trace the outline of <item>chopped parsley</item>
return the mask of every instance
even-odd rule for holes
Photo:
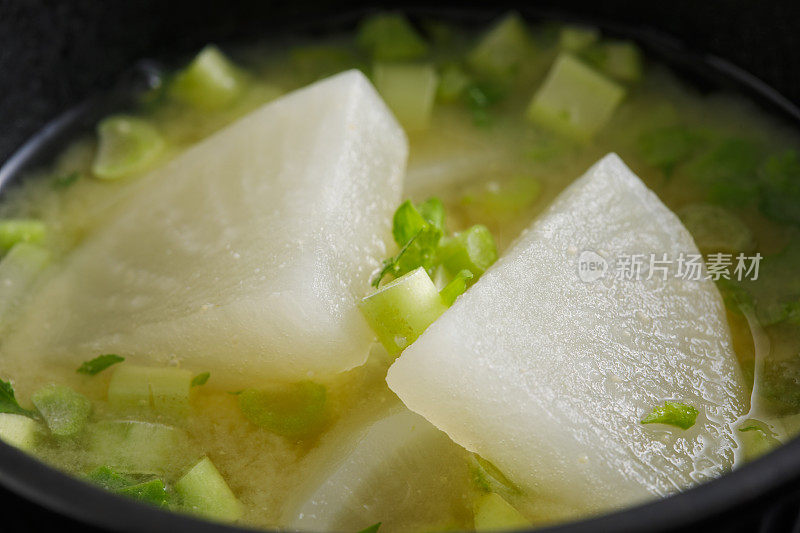
[[[444,206],[438,198],[432,198],[417,206],[409,200],[400,205],[393,217],[393,238],[400,248],[398,254],[385,260],[381,271],[372,282],[373,286],[378,287],[382,279],[388,274],[396,278],[401,276],[421,266],[431,274],[437,263],[437,252],[439,244],[444,234]]]
[[[210,377],[210,372],[204,372],[197,375],[192,379],[191,383],[191,387],[201,386],[206,384]]]
[[[76,371],[79,373],[93,376],[113,365],[123,362],[125,358],[115,354],[104,354],[83,363]]]
[[[359,533],[377,533],[377,532],[382,524],[382,522],[378,522],[358,532]]]
[[[0,413],[18,414],[34,418],[35,416],[35,412],[22,408],[16,399],[14,390],[11,382],[0,380]]]

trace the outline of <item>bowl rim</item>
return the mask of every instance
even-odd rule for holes
[[[765,455],[722,476],[665,498],[578,520],[527,530],[538,533],[595,533],[602,530],[623,533],[669,531],[711,520],[737,507],[747,508],[796,486],[800,476],[800,436]],[[82,523],[111,531],[136,533],[142,531],[170,533],[185,531],[200,533],[238,533],[267,530],[210,522],[193,516],[160,509],[116,495],[54,468],[28,454],[0,441],[0,485],[30,501],[54,512]],[[723,58],[689,49],[681,41],[650,27],[634,26],[594,17],[580,17],[555,9],[518,8],[525,19],[585,23],[601,28],[605,32],[630,38],[672,69],[684,69],[699,77],[742,93],[772,114],[796,127],[800,125],[800,108],[768,84]],[[69,110],[47,124],[13,153],[0,168],[0,194],[10,180],[28,168],[31,157],[44,145],[55,143],[66,126],[80,120],[93,105],[90,99]],[[453,8],[412,8],[405,10],[413,16],[447,16],[453,14]],[[455,11],[488,20],[506,10],[467,7]],[[376,9],[349,9],[342,17],[359,17]]]

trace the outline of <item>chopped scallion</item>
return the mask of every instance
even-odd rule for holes
[[[651,413],[641,420],[641,424],[648,424],[655,423],[675,426],[685,430],[691,428],[694,424],[699,413],[697,409],[690,405],[677,402],[666,401],[663,406],[656,406]]]

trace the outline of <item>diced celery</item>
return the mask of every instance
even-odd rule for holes
[[[67,437],[75,435],[84,429],[92,409],[92,404],[88,398],[68,387],[63,385],[53,384],[40,389],[31,396],[31,401],[41,414],[52,435],[60,437]]]
[[[445,268],[453,275],[462,270],[468,270],[475,276],[467,283],[471,286],[496,260],[498,256],[494,240],[489,230],[484,225],[475,225],[463,232],[456,234],[441,245],[440,254],[441,261]]]
[[[474,505],[474,525],[475,531],[493,531],[523,529],[528,529],[531,523],[501,496],[495,493],[490,493],[479,496]]]
[[[149,379],[153,410],[168,414],[185,414],[189,408],[190,393],[193,376],[190,371],[174,368],[156,368],[150,370]]]
[[[458,101],[472,81],[470,77],[457,65],[450,64],[442,69],[439,83],[437,91],[437,100],[444,103],[452,103]]]
[[[46,235],[46,226],[42,221],[33,219],[6,219],[0,221],[0,250],[9,250],[16,244],[23,242],[37,244],[41,244]]]
[[[559,34],[559,47],[563,50],[574,52],[579,51],[597,42],[600,37],[600,33],[598,29],[590,26],[569,25],[562,28]]]
[[[620,86],[568,54],[560,54],[542,85],[533,98],[527,110],[527,115],[529,119],[545,127],[580,140],[587,140],[594,136],[608,121],[625,95],[625,90]]]
[[[168,495],[166,487],[162,481],[158,479],[151,480],[125,487],[114,491],[118,494],[135,499],[139,501],[160,507],[166,506],[168,502]]]
[[[22,242],[13,246],[9,252],[0,261],[0,325],[6,325],[8,312],[15,306],[48,263],[51,255],[43,248],[34,244]]]
[[[764,454],[781,445],[781,442],[777,439],[772,431],[763,423],[759,421],[750,419],[744,422],[738,429],[737,436],[743,448],[744,457],[745,461],[750,461],[759,457]]]
[[[160,413],[175,415],[182,415],[188,411],[192,378],[192,373],[186,370],[169,367],[145,367],[125,364],[117,368],[114,373],[109,384],[108,395],[109,403],[116,408],[151,408]]]
[[[517,13],[511,13],[498,22],[483,35],[474,49],[470,51],[467,60],[469,66],[477,73],[482,76],[500,83],[506,83],[512,81],[520,71],[524,63],[529,59],[529,55],[533,53],[533,45],[524,20]]]
[[[405,61],[418,59],[428,54],[428,45],[424,40],[414,29],[406,18],[400,14],[378,14],[364,20],[360,25],[357,37],[357,41],[360,47],[369,53],[374,60],[383,61]]]
[[[204,457],[176,482],[175,490],[182,499],[182,505],[184,509],[210,519],[229,522],[237,520],[242,516],[243,512],[242,506],[218,470],[208,458]]]
[[[434,103],[438,81],[438,77],[432,64],[427,64],[377,63],[374,67],[373,74],[375,85],[389,107],[394,113],[398,120],[407,130],[414,131],[426,129],[429,125]]]
[[[462,205],[472,218],[482,220],[492,219],[490,220],[504,221],[518,215],[536,202],[541,192],[541,182],[529,176],[520,176],[500,181],[491,181],[480,184],[467,190],[461,200]]]
[[[164,141],[161,135],[150,122],[136,117],[121,115],[115,115],[102,120],[97,127],[98,141],[98,149],[92,165],[92,173],[100,179],[113,180],[125,177],[145,170],[153,163],[164,148]]]
[[[150,368],[130,365],[124,365],[116,368],[110,380],[107,395],[109,403],[114,409],[146,409],[152,407],[152,400],[149,379]]]
[[[423,333],[425,329],[447,309],[437,289],[424,268],[420,267],[383,286],[374,293],[362,299],[359,306],[368,323],[376,334],[379,340],[390,354],[395,355],[399,353]]]
[[[271,388],[259,389],[245,389],[238,397],[240,409],[247,419],[256,425],[283,436],[297,438],[308,436],[320,429],[326,418],[326,409],[327,392],[324,386],[308,381],[289,384],[274,384]]]
[[[162,475],[168,472],[185,448],[186,436],[182,431],[174,427],[156,423],[127,420],[121,421],[103,421],[89,426],[88,450],[90,462],[96,466],[107,466],[125,474],[147,474]]]
[[[178,73],[170,85],[169,92],[173,98],[197,108],[204,110],[210,110],[222,108],[231,104],[242,92],[243,84],[243,75],[215,45],[208,45],[193,59],[191,63]]]
[[[641,80],[643,69],[641,53],[636,45],[632,43],[623,41],[614,41],[603,44],[604,58],[602,70],[615,79],[625,82],[635,82]]]
[[[468,270],[462,270],[456,274],[452,280],[440,291],[440,295],[444,304],[449,307],[455,302],[456,298],[465,292],[468,286],[468,282],[475,276]]]
[[[683,223],[694,239],[701,252],[706,253],[722,252],[733,254],[752,251],[755,246],[753,234],[747,226],[737,217],[723,207],[709,204],[692,204],[679,209],[677,213]]]
[[[23,415],[8,413],[0,413],[0,440],[6,443],[25,451],[31,451],[35,446],[39,431],[39,424],[33,419]]]

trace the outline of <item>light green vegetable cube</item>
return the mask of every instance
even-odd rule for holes
[[[283,436],[299,438],[307,436],[319,429],[325,420],[325,412],[327,393],[325,386],[308,381],[286,384],[276,384],[269,388],[244,390],[239,396],[239,405],[242,412],[248,420],[258,426]]]
[[[0,326],[5,326],[9,311],[14,308],[40,273],[49,263],[50,255],[45,249],[35,244],[20,242],[14,246],[0,261]]]
[[[161,153],[164,147],[164,141],[161,135],[150,122],[136,117],[123,115],[115,115],[102,120],[97,127],[98,147],[92,166],[92,171],[95,177],[108,180],[115,180],[145,171],[156,159]]]
[[[90,461],[95,466],[107,466],[124,474],[145,474],[162,475],[169,472],[175,464],[179,462],[186,447],[187,438],[183,431],[174,427],[162,424],[128,420],[119,421],[103,421],[89,426],[88,448]]]
[[[456,65],[448,65],[442,70],[437,90],[437,98],[440,102],[447,103],[451,103],[460,99],[466,89],[472,82],[471,78],[461,68]]]
[[[530,527],[531,523],[503,498],[499,494],[493,493],[489,493],[480,496],[474,504],[474,521],[475,531],[498,531],[503,530],[526,529]]]
[[[635,82],[641,79],[643,71],[642,59],[641,54],[637,46],[632,43],[623,41],[608,42],[603,46],[604,54],[603,70],[614,78],[626,82]]]
[[[25,451],[31,451],[35,445],[39,430],[39,425],[35,420],[23,415],[8,413],[0,413],[0,439],[6,443]]]
[[[210,459],[204,457],[176,482],[175,489],[183,501],[183,508],[189,511],[211,519],[229,522],[239,519],[243,513],[242,506]]]
[[[570,25],[562,28],[559,34],[559,47],[563,50],[575,52],[579,51],[597,42],[600,37],[600,33],[597,28],[586,26]]]
[[[42,221],[33,219],[8,219],[4,220],[0,220],[0,250],[9,250],[16,244],[21,242],[39,244],[43,241],[46,235],[46,226]]]
[[[374,60],[383,61],[405,61],[418,59],[428,54],[428,45],[424,40],[414,29],[406,18],[399,14],[379,14],[366,19],[360,26],[357,38],[358,45],[370,54]]]
[[[463,270],[469,270],[474,277],[469,280],[468,285],[472,284],[496,261],[498,256],[494,240],[488,228],[482,225],[475,225],[465,231],[455,235],[441,246],[440,255],[442,263],[449,272],[454,275]]]
[[[510,81],[518,74],[524,63],[534,51],[530,36],[524,20],[517,13],[512,13],[506,16],[486,32],[475,47],[469,54],[467,60],[469,66],[478,74],[502,83]]]
[[[187,67],[180,71],[173,81],[169,90],[172,97],[199,109],[204,110],[211,110],[225,107],[232,103],[241,93],[244,85],[242,72],[214,45],[208,45],[199,53]]]
[[[40,389],[32,395],[31,401],[41,414],[51,433],[59,437],[67,437],[75,435],[83,430],[93,407],[90,400],[81,394],[66,386],[54,384]]]
[[[483,182],[467,189],[461,200],[461,204],[469,215],[474,219],[485,221],[491,220],[503,222],[507,221],[518,215],[536,202],[540,195],[542,187],[539,181],[529,176],[517,176],[509,179]]]
[[[193,376],[190,371],[171,367],[146,367],[126,364],[117,368],[109,383],[108,396],[109,403],[116,408],[128,409],[133,408],[151,408],[160,413],[178,415],[188,412],[191,386]]]
[[[587,140],[594,136],[608,121],[625,95],[625,89],[570,55],[560,54],[542,85],[534,96],[527,112],[528,119],[547,128],[580,140]]]
[[[438,77],[433,65],[427,64],[377,63],[374,67],[373,74],[375,86],[389,107],[406,130],[413,131],[426,129],[429,125],[435,99],[438,82]]]
[[[372,294],[362,299],[359,305],[363,314],[380,341],[390,354],[396,355],[413,342],[447,309],[436,287],[424,268],[420,267],[387,284]]]

